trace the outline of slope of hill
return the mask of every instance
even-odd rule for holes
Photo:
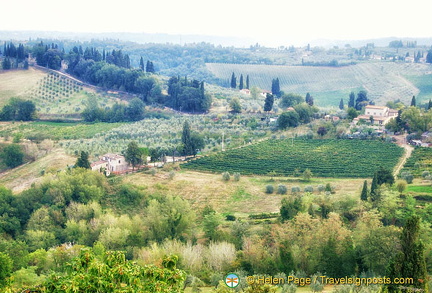
[[[0,107],[6,104],[11,97],[18,97],[30,100],[35,103],[39,117],[43,119],[74,118],[79,118],[81,113],[85,108],[85,104],[88,97],[92,95],[96,97],[101,107],[111,106],[116,102],[120,102],[120,95],[115,93],[109,93],[98,91],[93,87],[89,87],[78,81],[65,75],[60,75],[59,73],[48,70],[31,67],[27,70],[10,70],[0,72]]]
[[[347,101],[350,91],[356,92],[362,89],[368,91],[368,96],[378,104],[385,104],[386,101],[399,99],[408,104],[413,96],[421,95],[421,100],[426,100],[432,97],[432,90],[423,85],[432,82],[432,66],[428,64],[400,63],[387,62],[369,62],[355,65],[339,67],[295,66],[252,65],[236,64],[206,63],[207,68],[217,77],[228,80],[234,72],[237,76],[244,75],[249,75],[251,85],[270,90],[272,79],[279,78],[281,90],[304,95],[308,92],[312,95],[319,106],[337,106],[341,98]]]

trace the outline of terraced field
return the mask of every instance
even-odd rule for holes
[[[286,176],[290,176],[303,171],[308,167],[315,177],[358,178],[372,177],[374,172],[381,166],[392,171],[403,153],[403,149],[395,144],[372,140],[299,140],[284,139],[282,140],[269,140],[244,147],[196,159],[182,165],[182,168],[205,171],[218,172],[239,172],[243,174],[250,174],[265,175],[274,174]]]
[[[350,91],[358,92],[361,88],[368,92],[368,96],[378,104],[384,104],[389,100],[399,99],[405,103],[409,103],[413,95],[418,96],[421,92],[421,99],[426,100],[432,97],[432,89],[424,86],[425,80],[432,81],[432,66],[428,64],[420,64],[385,62],[369,62],[355,65],[339,67],[297,66],[247,65],[241,64],[232,64],[210,63],[206,64],[207,68],[218,78],[228,80],[233,72],[238,76],[244,76],[249,75],[251,86],[256,86],[270,91],[272,79],[279,78],[281,90],[304,95],[308,92],[312,95],[319,106],[338,106],[341,97],[347,101]]]

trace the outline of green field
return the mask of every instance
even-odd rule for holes
[[[216,172],[239,172],[243,174],[254,174],[265,175],[274,174],[290,176],[303,171],[308,167],[315,177],[355,178],[372,177],[374,172],[381,166],[388,169],[394,168],[403,152],[402,148],[397,145],[378,141],[344,140],[316,140],[286,139],[284,140],[268,140],[264,142],[207,156],[193,160],[183,165],[182,168]]]
[[[55,140],[72,139],[88,139],[93,138],[96,134],[100,134],[125,124],[125,123],[73,123],[50,122],[41,121],[39,122],[21,122],[3,123],[0,132],[0,136],[4,137],[8,136],[12,136],[19,133],[24,138],[34,140],[51,139]]]
[[[347,100],[351,91],[357,92],[361,89],[368,91],[368,96],[378,104],[385,104],[386,101],[399,99],[403,102],[409,103],[413,95],[420,95],[424,98],[429,96],[431,92],[427,82],[432,78],[430,74],[431,65],[425,64],[397,63],[393,62],[370,62],[340,67],[308,66],[286,66],[207,63],[207,68],[217,77],[223,80],[229,80],[233,71],[237,76],[249,74],[251,86],[256,86],[270,91],[272,79],[279,78],[281,90],[304,95],[308,92],[312,95],[319,106],[338,106],[340,99]]]
[[[428,185],[408,185],[406,191],[407,192],[411,192],[419,194],[432,194],[432,186]]]

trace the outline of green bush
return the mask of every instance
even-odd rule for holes
[[[272,185],[267,185],[265,189],[265,193],[270,194],[272,194],[274,191],[274,186]]]
[[[277,194],[285,195],[287,193],[288,189],[286,186],[287,185],[279,184],[277,188]]]

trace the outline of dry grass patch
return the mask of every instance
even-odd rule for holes
[[[175,196],[180,196],[190,202],[194,208],[201,209],[206,205],[210,205],[216,210],[221,213],[229,213],[237,216],[246,216],[250,214],[278,212],[282,198],[291,194],[291,186],[300,186],[303,192],[304,186],[311,185],[315,188],[319,184],[331,183],[336,188],[336,192],[332,197],[339,197],[344,198],[350,196],[360,196],[361,187],[364,179],[327,179],[315,178],[310,182],[301,182],[294,178],[277,177],[272,180],[268,177],[260,176],[242,176],[239,182],[231,180],[225,183],[220,174],[203,173],[192,171],[185,171],[177,172],[173,179],[168,179],[168,173],[163,171],[158,170],[158,173],[154,176],[144,173],[137,173],[129,175],[124,178],[124,182],[134,185],[145,186],[148,193],[169,194]],[[288,187],[288,191],[287,195],[274,194],[265,194],[265,186],[269,184],[275,185],[275,191],[278,184],[284,184]]]
[[[15,193],[18,193],[29,188],[34,183],[39,183],[45,174],[55,173],[59,170],[64,170],[67,166],[75,163],[76,159],[77,158],[67,155],[63,149],[58,148],[53,150],[45,156],[35,161],[4,172],[0,174],[0,184],[10,189]]]
[[[42,80],[42,79],[48,74],[44,72],[30,67],[28,70],[11,70],[0,72],[0,107],[4,106],[8,101],[11,97],[20,96],[24,95],[27,91],[31,89],[37,85],[38,81]]]

